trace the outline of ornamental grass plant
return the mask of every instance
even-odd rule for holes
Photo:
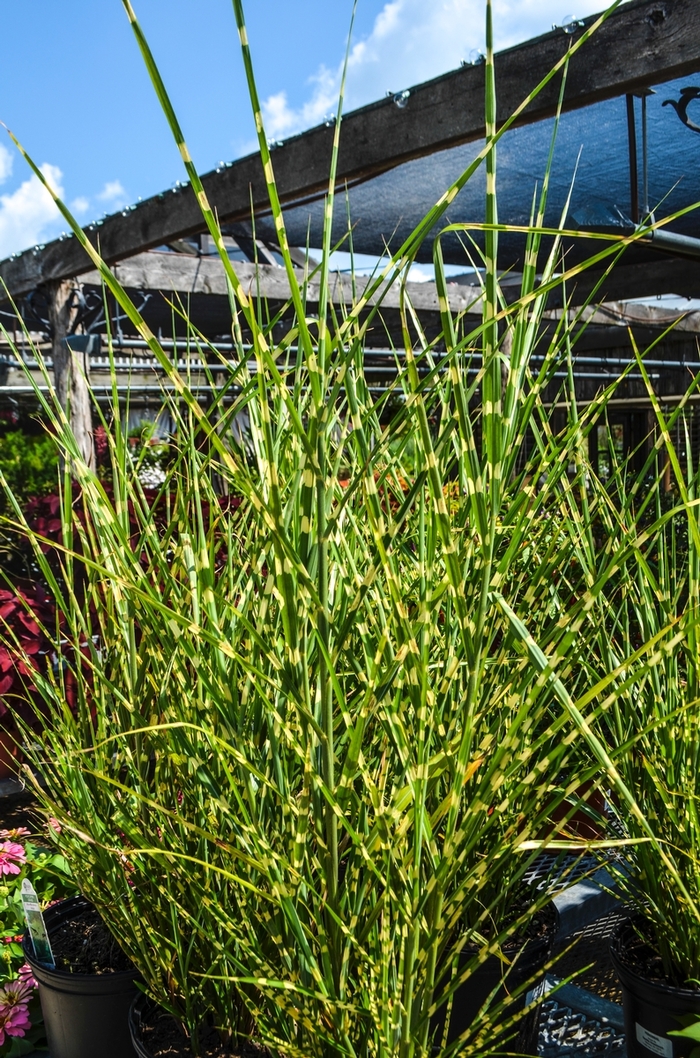
[[[479,157],[447,192],[363,295],[342,307],[329,301],[331,234],[342,110],[336,123],[315,316],[291,260],[253,75],[242,7],[233,0],[278,241],[290,281],[291,330],[273,340],[274,319],[240,285],[151,53],[128,0],[123,3],[229,281],[235,360],[205,409],[63,204],[58,204],[126,315],[148,344],[167,381],[176,441],[159,490],[146,491],[129,453],[116,388],[107,429],[111,483],[84,464],[63,410],[36,387],[66,470],[62,498],[62,540],[49,554],[14,502],[10,527],[29,537],[62,621],[52,630],[56,665],[35,675],[47,723],[32,760],[47,782],[36,794],[61,827],[57,840],[75,876],[142,974],[148,993],[184,1025],[196,1055],[199,1028],[209,1017],[229,1042],[252,1033],[283,1058],[422,1058],[502,1050],[516,1033],[517,1003],[528,987],[492,994],[465,1033],[452,1040],[448,1021],[459,990],[493,954],[510,970],[505,941],[527,937],[546,899],[527,888],[527,874],[542,851],[576,844],[552,819],[561,806],[573,814],[582,783],[623,785],[603,736],[619,697],[650,678],[650,658],[669,634],[662,621],[599,667],[589,664],[628,554],[640,532],[634,524],[616,548],[598,548],[586,487],[585,428],[573,410],[565,431],[555,436],[542,391],[570,357],[576,331],[567,314],[549,331],[543,321],[548,295],[585,266],[562,273],[560,250],[565,227],[543,228],[549,178],[535,200],[519,300],[506,307],[497,274],[496,148],[507,125],[497,129],[490,2],[487,6],[486,143]],[[482,163],[487,167],[483,319],[476,329],[450,314],[439,237],[435,244],[435,274],[444,328],[439,342],[427,342],[403,281],[424,239],[443,219],[451,201]],[[381,294],[391,282],[402,289],[403,347],[396,350],[397,381],[385,398],[373,396],[363,375],[366,328],[381,323]],[[183,315],[192,367],[219,356]],[[619,255],[627,241],[606,238],[593,264]],[[526,435],[535,439],[531,456],[522,458]],[[537,90],[567,68],[565,58]],[[583,48],[594,26],[570,47]],[[71,709],[67,684],[79,692]]]
[[[656,422],[656,442],[639,474],[627,476],[619,465],[607,490],[600,489],[600,509],[607,540],[623,557],[619,577],[607,599],[608,615],[596,655],[605,670],[615,666],[629,644],[656,638],[660,645],[674,644],[672,649],[660,649],[642,680],[617,695],[600,735],[621,749],[617,766],[632,801],[614,800],[621,831],[640,840],[653,832],[656,841],[642,840],[631,849],[616,874],[618,887],[641,918],[643,939],[660,958],[663,976],[676,987],[696,987],[700,974],[700,822],[697,811],[700,794],[700,688],[698,680],[698,612],[700,561],[700,474],[691,437],[693,383],[685,397],[672,411],[662,408],[640,356],[639,369],[645,379]],[[667,492],[662,480],[670,463],[672,490]],[[630,537],[629,523],[638,525],[638,538]],[[673,435],[680,436],[682,445],[673,445]]]

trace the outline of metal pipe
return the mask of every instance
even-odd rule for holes
[[[648,140],[647,103],[648,94],[644,92],[641,97],[642,117],[643,153],[643,204],[644,214],[647,218],[650,214],[649,199],[649,173]]]
[[[626,367],[636,363],[636,361],[632,361],[615,358],[608,359],[597,357],[574,357],[574,365],[577,363],[586,363],[592,365]],[[683,368],[700,370],[700,362],[673,361],[657,360],[649,360],[643,359],[644,367],[684,369]],[[538,354],[532,358],[543,360],[545,358]]]
[[[660,244],[665,241],[684,248],[695,256],[700,257],[700,240],[668,232],[657,231],[649,234],[649,242],[653,237],[658,249],[664,249]],[[398,354],[395,350],[378,348],[368,348],[365,354],[367,359],[375,358],[396,360]],[[239,361],[228,359],[222,362],[209,363],[197,362],[196,367],[202,366],[214,371],[238,365]],[[628,362],[617,358],[608,360],[600,357],[587,357],[574,355],[577,362],[627,364]],[[688,364],[681,362],[644,360],[646,364],[657,366],[700,367],[700,364]],[[115,364],[117,370],[133,370],[134,366],[146,369],[152,366],[158,368],[157,361],[151,356],[144,365]],[[123,342],[123,348],[134,349],[149,349],[148,343],[139,339],[130,339]],[[109,356],[91,357],[91,366],[97,370],[109,368]],[[17,365],[17,359],[9,354],[0,352],[0,364],[4,363],[11,367]],[[212,347],[224,352],[236,349],[233,343],[207,343]],[[179,359],[176,367],[195,367],[195,361]],[[631,326],[649,327],[648,321],[629,321]],[[27,356],[23,359],[25,366],[31,366],[36,362],[34,357]],[[610,324],[619,327],[622,337],[627,329],[627,324]],[[700,339],[700,332],[689,331],[681,333]],[[171,340],[163,340],[162,345],[173,349],[175,343]],[[483,355],[475,351],[468,354],[471,358],[480,360]],[[541,360],[545,358],[545,354],[533,353],[531,358]],[[43,357],[47,367],[51,367],[51,357]],[[297,346],[289,346],[289,353],[297,352]],[[244,345],[244,351],[250,351],[251,345]],[[437,353],[438,358],[445,355]]]
[[[656,229],[641,238],[639,242],[649,244],[656,250],[678,257],[685,257],[696,260],[700,258],[700,239],[660,229]]]
[[[631,213],[631,218],[634,224],[638,225],[640,220],[638,176],[638,159],[637,144],[636,121],[634,101],[634,95],[628,93],[626,97],[628,132],[630,178]]]
[[[574,370],[577,364],[584,364],[590,367],[611,368],[625,368],[636,365],[636,361],[625,360],[618,358],[590,357],[574,357]],[[199,375],[206,370],[213,374],[223,372],[226,368],[233,369],[239,367],[238,363],[218,364],[201,364],[195,365],[182,363],[175,366],[179,369],[189,369],[190,374]],[[700,362],[653,360],[644,360],[645,366],[651,368],[668,368],[676,370],[686,369],[700,371]],[[146,374],[151,372],[166,377],[158,364],[152,365],[114,365],[119,373]],[[398,373],[399,369],[393,364],[385,365],[365,365],[364,374]],[[417,364],[417,369],[422,375],[436,370],[442,373],[448,368],[437,362],[434,366]],[[247,362],[246,369],[252,374],[257,373],[257,365],[253,362]],[[542,361],[546,358],[541,354],[533,354],[532,360]],[[471,359],[482,362],[483,358],[481,354],[475,354]],[[91,371],[99,371],[101,366],[91,363]],[[467,368],[474,371],[480,370],[476,368]]]
[[[574,366],[576,377],[610,377],[611,371],[595,374],[586,373],[576,370],[577,364],[601,368],[627,368],[635,365],[635,361],[616,357],[610,358],[599,356],[574,355]],[[214,373],[240,368],[240,361],[228,360],[211,363],[180,360],[173,366],[180,370],[198,374],[206,370]],[[391,349],[375,349],[367,351],[367,357],[392,361],[384,365],[367,364],[364,371],[368,376],[384,373],[399,373],[396,364],[397,354]],[[700,361],[644,359],[645,366],[658,369],[700,371]],[[146,363],[136,365],[132,362],[114,365],[118,373],[146,374],[151,372],[162,375],[162,370],[154,359]],[[96,371],[110,369],[107,357],[91,358],[91,368]],[[433,365],[418,366],[418,370],[423,374],[436,369],[442,373],[441,361],[445,356],[439,356]],[[134,391],[143,391],[149,385],[145,382],[141,385],[133,383],[129,386],[117,386],[119,392],[130,388]],[[131,348],[148,348],[147,343],[135,338],[128,341]],[[0,392],[24,392],[23,386],[2,386]],[[483,359],[482,353],[474,352],[469,354],[469,359],[481,363]],[[546,353],[532,353],[532,360],[539,362],[545,361]],[[246,367],[249,372],[256,373],[257,365],[252,361],[248,361]],[[9,366],[16,366],[16,360],[10,358],[4,362]],[[32,367],[35,363],[28,357],[24,366]],[[687,240],[694,243],[700,248],[700,240]],[[672,236],[678,240],[686,240],[685,236]],[[565,373],[555,373],[554,377],[565,377]],[[234,348],[233,343],[225,343],[230,350]],[[101,388],[110,389],[112,385],[106,384]],[[161,390],[159,383],[151,388]],[[639,374],[627,377],[641,378]],[[100,388],[99,384],[94,384],[93,389]],[[106,363],[96,363],[97,358]],[[469,369],[473,374],[478,369]],[[50,367],[50,359],[45,364]]]
[[[574,356],[574,371],[578,363],[601,368],[623,368],[634,366],[637,362],[623,359],[587,356]],[[181,362],[173,366],[180,370],[186,370],[195,375],[208,371],[213,374],[240,368],[239,362],[232,362],[209,364],[204,363],[196,364]],[[700,371],[700,362],[672,360],[645,360],[644,365],[650,368],[664,368],[678,370]],[[115,364],[117,373],[145,374],[150,373],[159,374],[164,377],[163,371],[158,364]],[[365,365],[364,370],[365,374],[389,373],[398,373],[398,368],[393,364],[385,365]],[[431,366],[417,364],[417,370],[421,373],[428,373],[434,370],[443,371],[447,369],[438,362]],[[247,362],[246,369],[252,374],[257,373],[257,365],[253,362]],[[104,365],[91,363],[91,371],[108,370]],[[544,354],[532,354],[532,359],[541,362],[545,359]],[[469,358],[481,363],[483,359],[482,354],[474,354]],[[31,362],[24,366],[34,367]]]
[[[176,387],[169,385],[152,385],[148,384],[136,386],[128,385],[118,385],[114,387],[108,384],[100,385],[93,384],[91,388],[96,393],[103,393],[108,395],[115,387],[118,393],[128,393],[133,396],[144,393],[152,393],[177,392]],[[35,388],[31,386],[0,386],[0,397],[13,395],[32,394],[38,391],[42,393],[52,393],[54,388],[39,385]],[[611,374],[606,372],[584,372],[576,374],[576,378],[598,379],[611,380]],[[218,392],[217,387],[206,384],[190,387],[192,392]],[[568,372],[563,371],[553,373],[552,378],[569,378]],[[386,392],[384,388],[368,386],[370,392]],[[644,377],[639,374],[629,374],[627,378],[639,380]],[[468,372],[472,374],[479,373],[477,368],[468,368]],[[659,374],[651,374],[650,379],[659,379]],[[231,387],[234,391],[240,387]]]
[[[144,339],[120,339],[112,343],[115,352],[121,348],[151,348]],[[186,348],[189,344],[186,339],[179,340],[175,339],[161,339],[157,341],[163,349]],[[232,351],[238,347],[231,342],[207,342],[205,347],[211,347],[225,351]],[[243,346],[243,350],[250,350],[253,346],[249,343]]]
[[[652,409],[652,405],[649,396],[641,397],[613,398],[608,401],[606,406],[626,407],[632,405],[636,407]],[[687,400],[689,404],[700,402],[700,392],[689,395],[684,394],[656,396],[662,408]],[[557,409],[568,409],[571,405],[570,400],[562,400],[552,403],[543,402],[545,407]],[[594,403],[596,398],[577,400],[577,408],[586,407]]]

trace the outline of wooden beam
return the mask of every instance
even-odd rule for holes
[[[411,89],[405,106],[400,108],[390,98],[352,112],[344,118],[338,176],[341,183],[362,181],[410,160],[483,137],[484,66],[467,66]],[[632,0],[621,7],[572,61],[567,80],[565,111],[580,108],[646,86],[700,71],[700,20],[697,16],[697,0]],[[189,186],[162,193],[86,229],[109,263],[202,230],[201,213]],[[559,29],[499,54],[496,59],[498,89],[499,121],[504,121],[566,52],[572,38]],[[324,193],[330,160],[333,129],[321,125],[288,141],[273,151],[273,161],[282,201],[290,204]],[[75,276],[87,270],[87,257],[72,236],[0,263],[0,278],[14,297],[24,294],[46,282]],[[255,153],[203,178],[207,194],[222,223],[249,218],[251,197],[256,211],[266,212],[268,204],[259,156]],[[560,87],[557,77],[521,117],[520,125],[539,121],[554,114]]]
[[[228,298],[224,269],[218,257],[199,258],[183,255],[154,252],[145,252],[114,265],[116,277],[125,288],[133,290],[174,292],[183,295],[205,294]],[[279,266],[235,261],[234,268],[246,292],[274,301],[287,301],[291,296],[285,270]],[[449,284],[450,304],[453,312],[481,311],[481,290],[480,286]],[[420,312],[440,312],[435,283],[408,282],[406,287],[414,308]],[[330,297],[337,304],[351,304],[353,300],[352,278],[346,274],[335,273],[331,276]],[[395,286],[383,293],[381,300],[383,308],[397,310],[400,306],[399,287]],[[311,304],[318,303],[320,282],[312,278],[307,285],[307,301]],[[80,276],[82,284],[100,286],[100,277],[96,270]],[[358,276],[355,281],[356,295],[361,295],[370,280]],[[299,270],[299,282],[303,282],[303,272]],[[371,298],[372,305],[378,301],[379,296]]]
[[[131,290],[169,291],[180,294],[208,294],[228,298],[223,266],[216,257],[195,258],[188,255],[148,252],[129,258],[114,267],[121,284]],[[596,296],[596,302],[621,301],[664,293],[700,298],[700,262],[664,258],[626,265],[623,261],[604,279]],[[234,267],[246,291],[274,301],[287,301],[290,295],[284,269],[274,266],[235,262]],[[481,288],[466,275],[447,285],[452,312],[480,312]],[[435,284],[408,282],[407,289],[415,309],[421,313],[439,311]],[[580,305],[586,301],[601,278],[600,273],[586,271],[568,285],[567,294],[571,305]],[[331,296],[335,302],[348,304],[353,300],[350,276],[336,273],[332,279]],[[519,277],[504,280],[503,290],[508,301],[516,300],[520,292]],[[381,302],[385,309],[399,309],[399,294],[396,288],[385,293]],[[95,270],[80,277],[84,284],[100,286],[99,274]],[[309,281],[307,293],[309,304],[318,300],[318,282]],[[561,293],[556,288],[550,294],[550,308],[561,307]],[[356,291],[361,294],[368,280],[359,276],[356,280]]]
[[[624,299],[656,292],[685,293],[687,286],[700,295],[700,264],[677,261],[620,266],[603,284],[597,302],[607,302],[598,309],[595,305],[585,310],[584,317],[593,326],[583,345],[596,347],[607,342],[626,344],[626,327],[645,330],[639,340],[653,341],[654,330],[665,329],[680,318],[672,340],[681,340],[680,332],[700,332],[700,313],[683,314],[682,310],[670,310],[650,305],[624,305]],[[156,291],[181,295],[207,295],[229,304],[224,270],[217,257],[194,259],[188,255],[147,252],[115,265],[116,278],[129,290]],[[290,299],[286,273],[281,267],[235,262],[235,270],[246,292],[280,303]],[[435,283],[407,282],[406,291],[415,310],[431,332],[440,333],[442,328]],[[481,287],[467,282],[451,282],[447,288],[450,307],[454,314],[466,314],[476,327],[482,311]],[[331,278],[329,294],[333,303],[350,305],[353,299],[351,276],[336,273]],[[396,320],[400,306],[399,288],[396,284],[381,295],[382,318],[387,325]],[[577,285],[571,284],[568,292],[571,307],[579,305],[587,299],[596,278],[584,274]],[[518,277],[507,277],[502,288],[507,301],[514,301],[519,295],[520,283]],[[307,304],[318,303],[319,283],[311,279],[307,284]],[[368,347],[388,340],[382,329],[368,335]],[[82,284],[100,286],[99,274],[95,271],[80,277]],[[368,281],[364,276],[355,279],[355,294],[362,294]],[[556,289],[550,301],[551,318],[555,318],[559,307]],[[194,323],[207,332],[200,301],[199,317],[194,313]],[[395,339],[400,343],[400,328]]]

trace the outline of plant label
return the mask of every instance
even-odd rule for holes
[[[22,882],[21,895],[25,918],[35,955],[38,961],[51,967],[55,968],[55,963],[39,902],[35,891],[30,881],[26,879]]]
[[[638,1023],[635,1024],[637,1041],[650,1052],[663,1058],[673,1058],[673,1045],[672,1041],[665,1037],[660,1036],[650,1031],[642,1026]]]

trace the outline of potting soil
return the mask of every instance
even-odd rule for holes
[[[691,991],[700,992],[697,983],[686,980],[679,974],[673,978],[669,977],[665,971],[661,957],[656,948],[652,930],[646,923],[638,921],[634,932],[630,931],[630,936],[625,942],[624,949],[618,951],[618,957],[624,966],[628,967],[634,974],[652,983]]]
[[[107,929],[96,909],[89,907],[51,932],[51,943],[57,970],[79,974],[110,974],[132,970],[132,964]]]
[[[154,1058],[191,1058],[192,1054],[191,1048],[182,1030],[173,1017],[153,1008],[151,1012],[145,1016],[141,1023],[141,1042]],[[268,1050],[251,1042],[245,1042],[238,1048],[233,1050],[223,1045],[216,1030],[203,1028],[200,1032],[200,1058],[270,1058]]]
[[[0,798],[0,828],[7,829],[26,827],[33,832],[37,830],[37,822],[36,801],[32,793],[25,791],[9,796]]]

